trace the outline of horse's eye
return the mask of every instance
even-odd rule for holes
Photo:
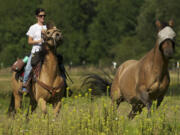
[[[48,31],[47,34],[48,35],[51,33]]]

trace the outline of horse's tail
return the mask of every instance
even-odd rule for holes
[[[15,98],[13,92],[11,95],[11,99],[10,104],[8,110],[8,114],[11,115],[11,113],[15,111]]]
[[[84,76],[85,78],[83,81],[82,85],[80,86],[89,86],[87,87],[92,89],[91,93],[93,94],[91,95],[100,95],[104,94],[108,95],[106,94],[110,95],[110,90],[112,82],[113,81],[109,79],[107,75],[105,76],[107,77],[101,77],[100,75],[93,73],[89,73],[91,74],[87,74]]]

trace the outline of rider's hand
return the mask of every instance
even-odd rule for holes
[[[43,43],[43,39],[42,38],[36,42],[38,42],[38,44],[39,44]]]

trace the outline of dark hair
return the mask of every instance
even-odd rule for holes
[[[35,14],[36,16],[39,15],[40,12],[44,12],[46,11],[42,8],[38,8],[35,10]]]

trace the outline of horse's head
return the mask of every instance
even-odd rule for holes
[[[167,24],[163,24],[159,22],[161,21],[156,21],[156,25],[158,29],[158,43],[160,51],[163,53],[164,57],[168,59],[171,58],[172,58],[173,55],[175,50],[175,43],[174,39],[176,35],[176,34],[173,29],[172,26],[173,28],[173,22],[172,20]]]
[[[43,38],[45,43],[48,44],[49,47],[51,48],[55,48],[59,45],[58,44],[62,39],[62,34],[60,30],[55,27],[54,27],[47,29],[43,34]]]

